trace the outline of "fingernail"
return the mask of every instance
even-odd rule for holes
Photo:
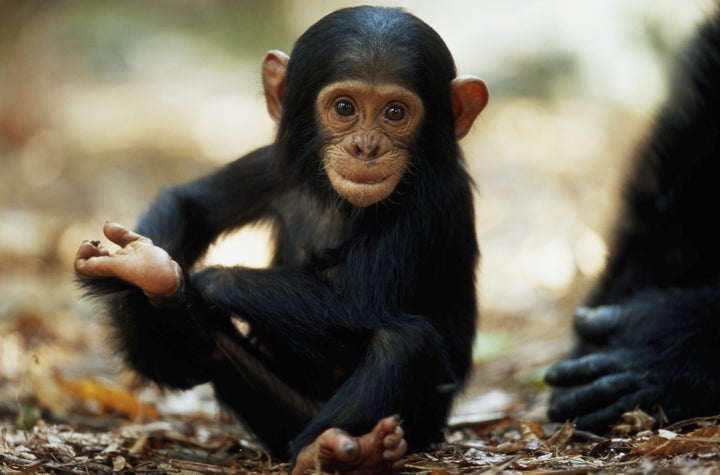
[[[594,309],[589,307],[581,306],[583,307],[579,307],[575,310],[574,315],[577,318],[591,318],[594,313]]]

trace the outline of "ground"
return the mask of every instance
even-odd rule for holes
[[[210,387],[204,386],[183,394],[140,385],[118,360],[103,315],[80,295],[72,281],[72,258],[82,239],[99,239],[105,219],[132,225],[161,186],[192,179],[272,139],[273,129],[262,99],[258,68],[267,49],[289,49],[295,36],[331,7],[322,2],[250,2],[218,0],[204,4],[91,0],[29,1],[0,3],[0,265],[0,473],[217,473],[284,472],[283,461],[271,460],[244,430],[215,405]],[[493,4],[473,1],[405,2],[406,6],[437,28],[456,57],[459,73],[480,75],[490,89],[490,103],[462,145],[477,188],[477,227],[483,254],[479,280],[481,312],[474,374],[452,417],[445,446],[406,458],[407,473],[720,473],[720,437],[716,419],[648,431],[638,415],[612,438],[600,438],[544,421],[546,393],[541,374],[570,347],[570,316],[602,267],[619,188],[633,148],[644,133],[662,95],[669,60],[712,1],[667,0],[661,9],[647,0],[588,0],[584,2],[518,0]],[[211,253],[208,262],[264,264],[267,235],[256,228]]]
[[[21,313],[0,323],[2,378],[0,389],[0,468],[1,474],[20,473],[285,473],[286,466],[283,460],[273,460],[233,418],[215,405],[210,387],[204,385],[187,392],[164,391],[138,385],[134,377],[117,366],[101,320],[80,325],[72,312],[57,311],[43,314]],[[518,378],[518,352],[476,364],[474,376],[456,408],[447,431],[447,443],[426,452],[408,455],[403,473],[461,474],[466,473],[601,473],[663,473],[694,474],[720,473],[720,419],[714,417],[660,428],[650,426],[644,413],[629,413],[610,439],[572,429],[573,425],[543,422],[547,390],[531,378]]]

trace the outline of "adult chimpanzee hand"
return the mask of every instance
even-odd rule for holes
[[[547,382],[554,386],[549,411],[550,417],[555,420],[576,419],[579,428],[605,433],[617,421],[622,413],[639,407],[657,417],[666,413],[672,420],[687,416],[698,410],[697,391],[705,394],[717,392],[712,382],[717,379],[716,360],[711,341],[718,336],[718,324],[706,317],[713,307],[718,310],[714,289],[691,291],[686,290],[644,292],[622,304],[579,309],[574,316],[574,326],[580,343],[573,354],[550,369],[546,376]],[[712,411],[712,402],[705,410]]]

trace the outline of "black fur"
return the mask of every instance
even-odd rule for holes
[[[720,413],[720,286],[720,228],[713,224],[720,172],[720,15],[716,14],[701,28],[680,59],[667,102],[659,114],[651,134],[638,155],[635,169],[626,187],[625,208],[620,217],[607,269],[587,301],[587,307],[578,311],[574,322],[579,343],[572,354],[549,371],[547,381],[554,386],[549,414],[555,420],[578,418],[578,427],[602,432],[608,430],[623,412],[639,407],[656,415],[662,410],[671,421]]]
[[[210,268],[187,275],[183,297],[163,308],[153,307],[141,291],[99,278],[85,282],[86,289],[105,297],[129,364],[145,377],[165,385],[182,388],[208,380],[214,385],[219,399],[234,410],[276,456],[293,456],[328,427],[340,427],[354,434],[364,433],[385,416],[400,414],[410,448],[422,448],[439,439],[452,399],[469,372],[476,319],[475,271],[478,258],[471,184],[456,142],[449,84],[456,75],[452,57],[439,36],[420,20],[400,10],[362,7],[338,11],[319,21],[299,39],[291,55],[281,121],[276,142],[234,162],[205,178],[165,190],[140,221],[137,231],[168,251],[187,273],[213,240],[224,232],[258,220],[270,223],[275,231],[276,250],[270,269]],[[359,209],[342,200],[331,187],[317,156],[322,143],[313,112],[317,92],[327,83],[346,77],[389,80],[408,85],[421,96],[427,114],[412,152],[412,167],[392,195],[376,205]],[[252,326],[249,339],[234,331],[229,316],[238,314]]]

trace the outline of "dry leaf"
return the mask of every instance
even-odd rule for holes
[[[71,396],[57,384],[53,377],[49,376],[49,371],[39,365],[30,365],[27,375],[30,390],[41,407],[48,408],[56,414],[61,415],[66,415],[73,406],[73,400]]]
[[[118,386],[111,386],[93,378],[82,378],[74,380],[65,380],[56,370],[53,375],[53,381],[67,393],[84,402],[97,405],[102,412],[118,412],[134,420],[140,417],[155,419],[159,417],[157,410],[152,406],[141,403],[130,391]]]
[[[565,422],[546,442],[549,447],[555,451],[559,452],[563,450],[573,435],[575,430],[575,425],[569,422]]]
[[[720,425],[715,425],[713,426],[705,427],[701,427],[692,431],[689,435],[690,437],[699,438],[704,438],[710,441],[720,442]]]
[[[125,469],[127,464],[125,458],[122,456],[118,456],[113,459],[113,472],[117,472],[121,471]]]
[[[629,455],[651,455],[668,456],[691,453],[693,454],[708,453],[717,453],[720,449],[720,426],[703,427],[686,434],[677,434],[671,439],[659,434],[653,436],[648,440],[631,451]]]
[[[523,420],[518,420],[522,440],[527,441],[532,440],[536,440],[540,439],[544,437],[544,433],[543,429],[541,425],[535,422]]]
[[[635,410],[622,414],[621,421],[613,427],[613,431],[617,434],[625,435],[638,433],[647,430],[651,430],[655,424],[655,420],[649,415],[643,411],[636,408]]]

